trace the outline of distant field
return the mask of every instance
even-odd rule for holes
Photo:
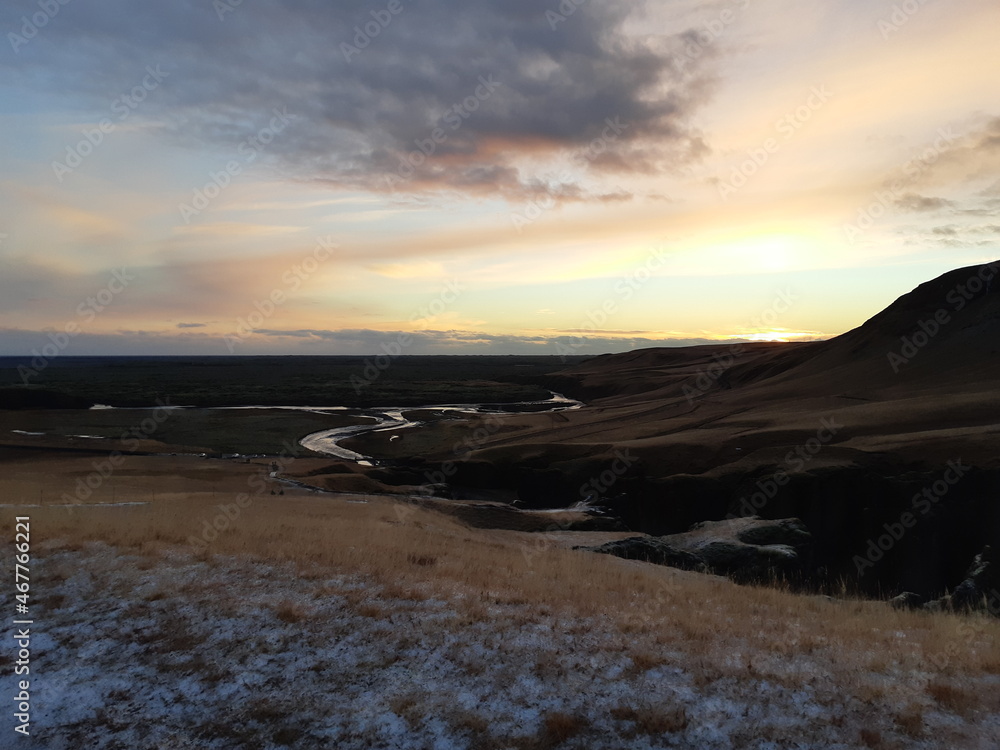
[[[549,356],[405,356],[394,359],[386,357],[63,357],[50,360],[44,368],[33,370],[31,358],[0,358],[0,409],[25,405],[24,382],[30,390],[45,391],[32,406],[58,405],[71,407],[100,403],[121,407],[147,407],[161,400],[174,405],[215,406],[260,405],[365,406],[411,406],[442,403],[511,402],[548,398],[545,376],[586,359]]]
[[[299,439],[313,432],[374,421],[366,418],[337,413],[323,414],[290,410],[191,409],[171,410],[127,409],[102,410],[0,410],[0,444],[58,449],[90,449],[107,451],[236,453],[273,455],[292,452],[289,446],[304,452],[297,444]]]

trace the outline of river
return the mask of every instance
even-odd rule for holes
[[[315,452],[371,466],[371,457],[344,448],[339,443],[346,439],[371,432],[404,430],[422,425],[425,422],[409,420],[403,416],[403,412],[430,410],[442,413],[471,414],[495,414],[532,412],[543,413],[579,409],[584,404],[552,391],[552,396],[546,400],[521,402],[506,404],[451,404],[416,407],[389,407],[357,410],[358,415],[375,419],[371,424],[341,427],[313,433],[302,438],[298,444]],[[536,406],[548,408],[529,409]]]

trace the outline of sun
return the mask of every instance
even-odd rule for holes
[[[747,333],[743,333],[735,334],[735,337],[753,342],[780,342],[784,343],[802,341],[811,341],[826,338],[829,336],[817,331],[798,331],[787,329],[774,328],[769,330],[759,330]]]
[[[740,337],[753,342],[786,342],[790,339],[786,338],[785,332],[773,331],[767,332],[758,332],[742,336]]]
[[[742,274],[783,273],[801,269],[813,253],[824,248],[824,243],[818,238],[784,228],[767,227],[749,231],[722,231],[688,245],[685,259],[689,269],[709,273]]]
[[[791,234],[762,234],[764,235],[746,237],[739,240],[731,247],[731,252],[739,257],[743,264],[747,264],[759,271],[772,272],[779,272],[788,270],[794,266],[799,252],[802,247],[802,238]]]

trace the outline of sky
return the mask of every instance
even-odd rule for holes
[[[177,0],[155,4],[117,0],[5,0],[0,15],[0,354],[314,354],[587,354],[734,340],[801,340],[831,337],[855,327],[913,287],[948,270],[1000,258],[1000,45],[1000,5],[993,0],[754,0],[627,2],[588,0]]]

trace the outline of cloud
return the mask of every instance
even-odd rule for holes
[[[1000,225],[992,224],[981,224],[979,225],[971,225],[963,228],[963,231],[967,233],[978,234],[1000,234]]]
[[[895,204],[907,211],[920,212],[934,211],[954,206],[954,202],[940,197],[928,197],[913,193],[907,193],[899,198]]]
[[[931,240],[936,244],[947,247],[960,247],[972,245],[981,246],[991,246],[995,244],[996,240],[977,238],[977,235],[1000,235],[1000,225],[986,224],[961,226],[954,224],[950,224],[930,228]]]
[[[447,189],[524,197],[537,193],[542,161],[566,160],[595,175],[625,171],[666,171],[703,156],[709,147],[689,123],[691,115],[706,101],[712,82],[704,71],[713,54],[679,66],[680,50],[691,29],[641,36],[629,30],[631,21],[646,10],[644,4],[612,0],[583,4],[553,30],[545,16],[549,5],[531,0],[430,0],[402,3],[402,11],[391,16],[382,4],[273,0],[242,4],[219,19],[212,3],[190,0],[151,4],[106,0],[100,4],[67,4],[44,30],[45,38],[0,61],[0,71],[12,76],[44,78],[51,88],[55,71],[67,95],[89,97],[97,111],[141,82],[147,65],[160,66],[168,74],[155,95],[142,105],[142,115],[161,122],[161,135],[175,143],[231,149],[257,135],[276,111],[286,109],[293,123],[262,151],[292,176],[354,188],[383,189],[391,183],[413,192]],[[0,11],[0,28],[16,28],[31,2],[11,2]],[[602,191],[604,199],[622,199],[617,194]]]
[[[940,129],[941,136],[907,164],[903,171],[907,174],[911,183],[918,184],[927,189],[953,189],[958,185],[978,186],[973,194],[989,197],[997,195],[1000,188],[996,175],[1000,167],[1000,117],[991,117],[985,119],[979,118],[976,124],[968,127],[964,133],[955,132],[951,127]]]
[[[725,343],[743,340],[736,338],[723,340],[697,337],[665,337],[649,331],[595,331],[587,329],[557,333],[522,334],[503,334],[461,330],[383,331],[368,329],[299,329],[291,330],[262,329],[255,331],[256,335],[277,340],[298,339],[335,343],[338,352],[379,353],[383,344],[405,340],[410,342],[406,354],[447,353],[548,353],[564,353],[568,350],[581,354],[613,352],[652,346],[666,346],[670,347]]]
[[[994,117],[988,122],[978,134],[978,138],[971,148],[977,151],[993,151],[1000,150],[1000,117]]]
[[[206,327],[206,324],[200,323],[177,323],[176,326],[179,329],[186,329],[201,328]]]
[[[369,355],[383,353],[382,346],[393,342],[408,341],[405,354],[488,354],[593,355],[649,347],[670,347],[728,343],[747,340],[736,337],[725,339],[666,337],[650,332],[639,331],[627,336],[608,336],[601,332],[592,332],[588,335],[544,334],[501,334],[462,330],[387,331],[369,329],[261,329],[240,341],[235,352],[240,355],[273,354],[325,355],[335,350],[339,355]],[[143,330],[120,330],[112,333],[81,333],[73,337],[66,354],[107,356],[120,355],[206,355],[235,353],[227,345],[225,337],[201,332],[166,332]],[[0,329],[0,356],[25,356],[49,342],[47,330]]]
[[[1000,196],[1000,178],[991,184],[984,188],[980,193],[980,195],[987,196]]]

